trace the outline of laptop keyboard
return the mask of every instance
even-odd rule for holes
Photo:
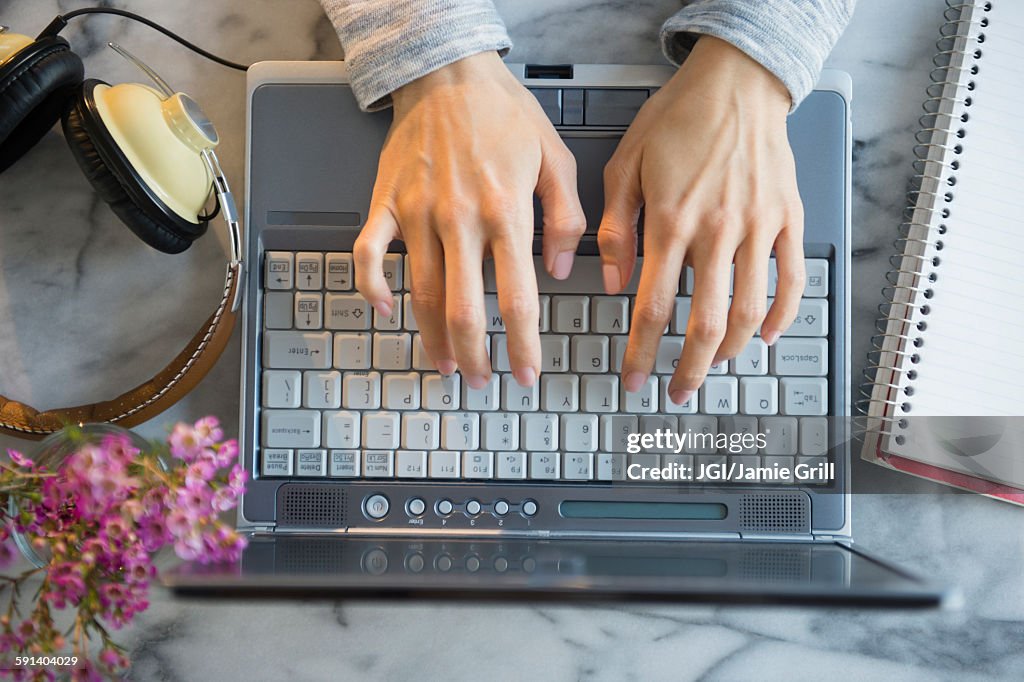
[[[283,478],[501,480],[578,482],[627,480],[627,467],[635,462],[651,468],[676,464],[698,470],[703,463],[793,469],[796,463],[819,464],[828,451],[829,266],[827,259],[807,259],[807,285],[796,321],[771,349],[756,336],[736,359],[713,366],[702,388],[683,406],[668,400],[667,387],[683,347],[693,284],[691,271],[681,280],[673,317],[660,345],[652,376],[638,393],[625,393],[619,376],[636,290],[637,276],[620,296],[604,296],[599,257],[578,256],[569,281],[550,278],[537,257],[541,312],[542,377],[531,389],[519,386],[511,375],[492,267],[485,268],[487,343],[494,373],[481,390],[470,389],[457,373],[447,378],[436,372],[424,352],[408,292],[408,263],[404,254],[387,254],[384,273],[394,293],[393,315],[382,319],[354,288],[352,253],[269,251],[264,257],[259,476]],[[726,451],[700,444],[629,454],[629,434],[659,431],[764,434],[764,446]],[[771,260],[769,298],[775,293],[775,260]]]

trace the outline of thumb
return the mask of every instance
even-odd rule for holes
[[[611,295],[620,292],[631,279],[637,255],[637,224],[643,200],[637,163],[631,160],[620,160],[614,156],[604,169],[605,201],[601,223],[598,232],[598,244],[603,266],[603,275],[606,292]]]
[[[353,251],[355,270],[356,288],[382,317],[391,317],[393,305],[392,293],[383,272],[383,260],[388,247],[399,235],[398,225],[391,211],[380,203],[371,207],[367,221],[354,245]]]
[[[570,274],[577,246],[586,228],[586,221],[577,191],[576,164],[572,153],[559,141],[559,147],[544,148],[536,189],[543,211],[543,255],[545,267],[552,277],[559,280],[565,280]]]

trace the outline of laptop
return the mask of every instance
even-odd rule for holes
[[[361,113],[350,90],[342,62],[264,62],[248,72],[247,217],[246,253],[251,266],[244,310],[240,447],[251,480],[237,519],[252,541],[238,567],[184,567],[168,580],[179,591],[202,594],[304,594],[571,599],[630,599],[936,605],[949,595],[861,551],[852,545],[849,490],[851,83],[846,73],[825,71],[817,88],[788,120],[806,218],[807,287],[796,322],[771,350],[756,337],[738,358],[714,367],[701,391],[682,407],[669,402],[664,393],[684,338],[693,276],[681,275],[674,317],[665,334],[651,385],[641,394],[623,393],[618,375],[637,279],[619,296],[604,295],[596,237],[602,206],[602,170],[638,109],[674,72],[670,67],[599,65],[508,65],[539,102],[577,160],[579,190],[588,225],[570,279],[556,282],[540,265],[539,206],[535,249],[541,305],[542,381],[527,391],[510,379],[492,269],[484,265],[487,329],[495,379],[479,391],[434,371],[422,348],[410,303],[408,267],[402,243],[394,244],[384,266],[396,302],[391,319],[379,317],[354,290],[352,247],[366,214],[391,112]],[[633,435],[661,432],[688,436],[671,442],[646,442]]]

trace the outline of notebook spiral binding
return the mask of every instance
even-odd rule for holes
[[[893,242],[895,253],[888,259],[892,268],[885,274],[888,285],[882,289],[883,303],[879,305],[872,344],[855,407],[862,416],[856,425],[859,432],[893,437],[901,445],[904,437],[898,433],[909,425],[905,416],[912,408],[913,382],[917,377],[927,323],[923,318],[914,324],[915,311],[925,318],[930,311],[930,300],[934,295],[933,285],[938,279],[947,225],[934,219],[937,213],[942,220],[950,218],[963,144],[976,82],[969,78],[965,84],[966,95],[959,91],[965,71],[973,77],[979,73],[991,2],[982,3],[947,0],[940,29],[927,94],[915,139],[913,173],[898,238]],[[866,419],[871,406],[891,406],[893,411]],[[924,255],[905,252],[912,243],[924,248]],[[940,134],[948,138],[937,144],[934,139]],[[918,205],[926,197],[930,206]],[[907,381],[899,382],[895,377],[904,375]],[[882,372],[890,381],[880,380]]]

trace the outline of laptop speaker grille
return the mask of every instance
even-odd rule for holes
[[[285,526],[294,526],[332,528],[340,528],[345,526],[346,508],[346,491],[338,486],[323,485],[289,484],[281,486],[278,490],[278,524]]]
[[[806,497],[802,494],[767,493],[743,495],[738,504],[739,517],[739,526],[741,531],[768,533],[805,533],[810,531],[809,505]]]

